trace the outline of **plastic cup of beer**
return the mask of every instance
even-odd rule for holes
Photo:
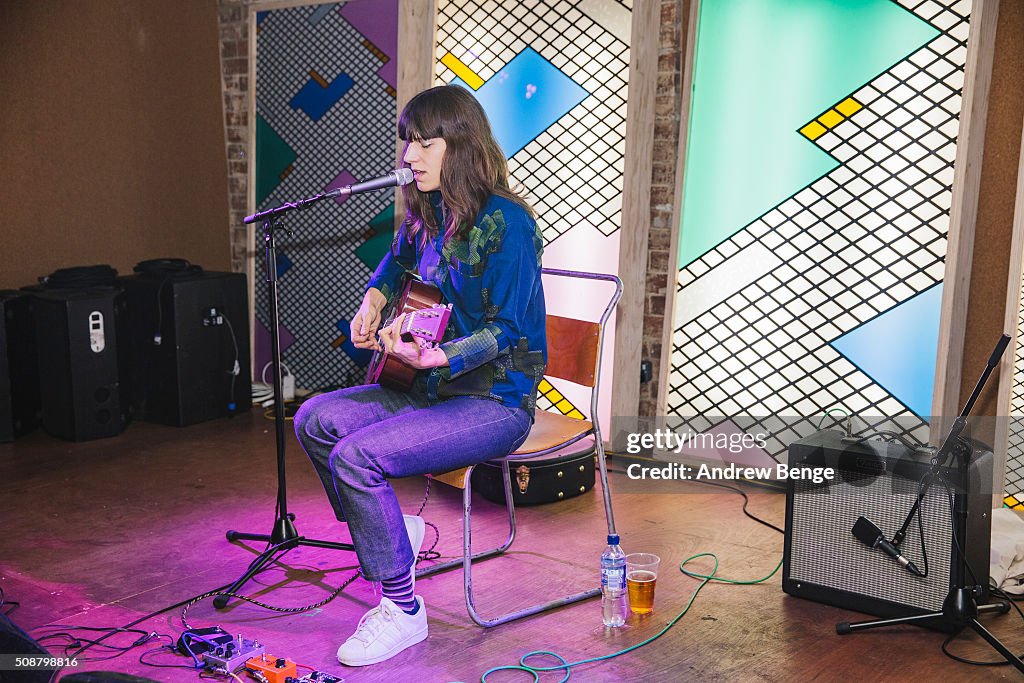
[[[656,555],[648,553],[634,553],[626,555],[626,573],[628,593],[632,612],[638,614],[648,614],[653,611],[655,587],[660,563],[660,558]]]

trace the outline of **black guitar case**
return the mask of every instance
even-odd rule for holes
[[[485,499],[504,505],[505,499],[500,466],[508,467],[511,474],[514,504],[518,506],[549,503],[581,495],[592,488],[595,482],[595,450],[593,437],[587,437],[576,443],[546,455],[498,463],[487,462],[475,467],[472,477],[473,486]]]

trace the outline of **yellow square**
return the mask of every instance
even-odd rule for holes
[[[836,106],[835,109],[845,116],[848,117],[860,110],[864,106],[852,98],[848,98]]]
[[[575,409],[572,403],[565,399],[564,399],[556,403],[554,407],[564,414],[566,414]]]
[[[800,133],[812,141],[816,139],[826,132],[826,128],[816,121],[812,121],[800,129]]]
[[[830,109],[817,119],[821,124],[830,129],[839,123],[844,119],[844,116],[833,109]]]

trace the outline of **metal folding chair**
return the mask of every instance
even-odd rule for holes
[[[548,350],[547,376],[559,378],[591,389],[590,421],[543,410],[537,410],[534,424],[525,442],[514,452],[495,461],[501,467],[509,526],[508,538],[501,546],[474,554],[471,547],[472,472],[476,465],[437,478],[463,488],[463,558],[418,570],[417,579],[462,565],[464,572],[464,590],[467,608],[472,619],[481,626],[492,627],[544,611],[600,595],[600,587],[513,611],[490,619],[481,616],[476,609],[472,581],[472,562],[503,554],[512,546],[516,535],[516,520],[510,469],[506,462],[548,454],[575,443],[588,436],[593,436],[609,535],[615,531],[603,442],[598,419],[598,400],[602,351],[605,327],[622,293],[622,281],[614,275],[551,269],[541,271],[546,275],[612,282],[616,286],[598,323],[549,315],[546,322]]]

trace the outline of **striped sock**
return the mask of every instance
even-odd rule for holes
[[[401,609],[408,614],[414,614],[418,611],[419,605],[415,598],[413,586],[413,578],[412,569],[402,575],[394,578],[381,581],[381,587],[383,596],[389,599],[393,602]]]

